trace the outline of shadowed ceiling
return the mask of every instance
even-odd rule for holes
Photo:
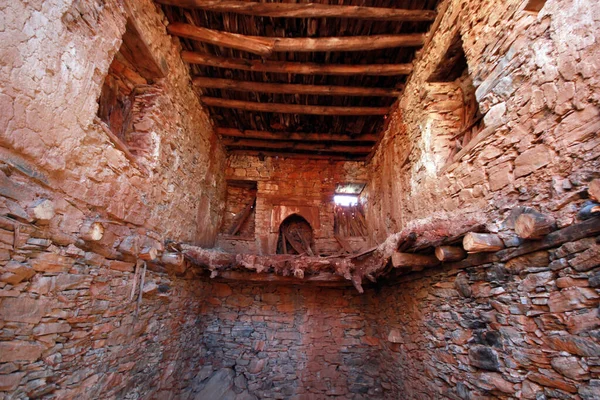
[[[202,103],[209,111],[218,135],[230,153],[357,160],[364,160],[373,149],[384,129],[386,120],[411,71],[415,54],[426,42],[426,34],[436,16],[435,8],[440,0],[353,0],[297,2],[219,1],[199,0],[159,0],[170,23],[168,30],[170,34],[180,37],[183,48],[182,57],[190,66],[190,72]]]

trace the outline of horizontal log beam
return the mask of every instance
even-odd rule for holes
[[[218,12],[229,12],[247,15],[277,18],[348,18],[368,20],[397,21],[434,21],[436,14],[434,10],[415,10],[357,6],[333,5],[313,3],[266,3],[239,1],[190,0],[157,0],[158,3],[187,8],[194,8]]]
[[[245,147],[274,149],[278,149],[291,151],[295,150],[310,151],[325,151],[335,153],[362,154],[368,154],[371,149],[371,146],[340,145],[339,144],[328,146],[321,144],[314,144],[290,141],[268,141],[248,139],[223,138],[222,141],[225,146],[233,148]]]
[[[361,65],[329,64],[323,64],[292,62],[252,60],[221,57],[195,52],[184,51],[181,54],[184,61],[189,63],[214,67],[218,68],[235,69],[254,72],[262,72],[292,74],[317,75],[328,75],[347,76],[360,75],[383,76],[390,76],[407,75],[411,73],[413,68],[412,64],[371,64]]]
[[[245,51],[263,56],[267,56],[274,52],[320,52],[343,51],[365,51],[401,47],[417,47],[423,45],[426,36],[420,33],[412,34],[382,35],[314,38],[283,38],[251,36],[213,30],[184,23],[172,23],[167,28],[168,32],[173,35],[216,45]]]
[[[254,272],[228,271],[219,272],[217,279],[232,281],[259,282],[266,282],[276,284],[296,285],[303,284],[310,284],[316,286],[318,286],[352,287],[352,282],[347,280],[340,276],[329,272],[323,272],[312,275],[307,275],[303,278],[299,278],[292,276],[283,276],[272,273],[263,273],[259,274]]]
[[[219,136],[252,139],[275,140],[302,141],[325,141],[348,142],[355,141],[374,142],[377,140],[378,136],[374,134],[364,134],[353,136],[342,134],[314,133],[282,132],[276,132],[249,130],[242,131],[234,128],[216,128],[215,131]]]
[[[224,89],[238,91],[289,94],[320,95],[359,96],[388,97],[398,97],[402,92],[396,89],[384,88],[352,87],[344,86],[318,85],[290,84],[267,83],[259,82],[241,81],[229,79],[224,79],[205,77],[197,77],[193,79],[194,86],[202,88]]]
[[[276,150],[252,150],[230,149],[227,154],[234,155],[254,156],[263,157],[273,157],[295,159],[312,159],[319,160],[342,161],[346,161],[350,160],[355,161],[364,161],[366,155],[358,155],[334,153],[330,154],[321,154],[299,153],[284,152]]]
[[[203,104],[210,107],[231,108],[249,111],[294,114],[325,115],[340,115],[344,116],[351,115],[386,115],[389,111],[389,107],[351,107],[329,106],[302,105],[278,103],[262,103],[236,100],[202,96],[200,99]]]

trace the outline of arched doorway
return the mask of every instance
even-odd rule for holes
[[[310,224],[301,216],[297,214],[292,214],[285,219],[280,225],[276,254],[306,254],[314,257],[314,246],[313,231]]]

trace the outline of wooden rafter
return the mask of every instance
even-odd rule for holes
[[[228,147],[235,148],[246,147],[272,149],[298,150],[309,151],[325,151],[333,153],[362,154],[367,154],[370,150],[372,146],[345,145],[341,144],[327,145],[320,143],[311,143],[287,141],[279,141],[275,142],[250,139],[244,139],[222,138],[223,144]]]
[[[250,130],[243,131],[233,128],[216,128],[215,131],[219,136],[251,139],[274,140],[303,141],[326,141],[347,142],[352,141],[375,142],[378,138],[378,136],[374,134],[364,134],[353,136],[340,134],[318,133],[279,132],[274,132]]]
[[[365,159],[365,155],[361,154],[346,154],[332,153],[324,154],[327,152],[311,153],[309,152],[303,153],[284,151],[269,149],[258,150],[238,149],[232,148],[227,152],[234,155],[237,154],[243,155],[265,157],[274,157],[298,159],[334,160],[349,160],[362,161]]]
[[[158,3],[187,8],[196,8],[209,11],[224,12],[229,12],[248,15],[278,18],[350,18],[368,20],[399,21],[433,21],[436,15],[435,11],[425,10],[413,10],[375,7],[333,5],[314,3],[264,3],[241,1],[188,0],[157,0]]]
[[[243,81],[205,77],[197,77],[193,79],[193,83],[200,88],[208,88],[225,89],[237,91],[259,92],[268,93],[291,94],[320,95],[354,96],[393,97],[398,97],[401,91],[395,89],[383,88],[354,87],[344,86],[318,85],[290,84],[281,84]]]
[[[387,35],[356,36],[342,37],[300,38],[285,38],[250,36],[214,30],[183,23],[172,23],[167,28],[170,34],[219,46],[227,47],[267,56],[274,52],[320,52],[343,51],[364,51],[400,47],[415,47],[423,45],[426,36],[420,33]]]
[[[278,113],[289,114],[331,115],[386,115],[389,111],[389,107],[354,107],[332,106],[300,105],[296,104],[274,103],[264,103],[244,101],[203,96],[199,98],[203,104],[210,107],[231,108],[249,111]]]
[[[412,64],[369,64],[361,65],[331,64],[323,64],[292,62],[283,62],[241,59],[221,57],[195,52],[187,51],[183,51],[181,55],[184,61],[189,63],[214,67],[257,72],[283,73],[313,75],[331,75],[348,76],[361,75],[390,76],[407,75],[411,73],[413,68]]]

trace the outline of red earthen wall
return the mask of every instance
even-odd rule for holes
[[[336,184],[348,182],[366,182],[366,171],[363,162],[337,162],[325,160],[299,159],[284,159],[273,157],[266,157],[262,160],[253,156],[232,155],[227,158],[226,178],[233,180],[249,180],[258,182],[258,188],[255,215],[255,239],[254,246],[225,240],[219,240],[219,245],[226,250],[234,250],[238,252],[258,252],[262,254],[274,254],[275,252],[279,223],[291,213],[297,212],[309,222],[313,229],[317,253],[330,254],[340,251],[340,246],[334,239],[334,209],[333,197]],[[351,243],[359,248],[362,243]]]
[[[166,34],[164,19],[151,0],[128,1],[155,60],[169,70],[166,77],[154,81],[151,107],[134,121],[135,134],[146,136],[153,150],[140,155],[134,163],[115,148],[95,116],[102,83],[125,30],[126,12],[121,1],[84,1],[6,2],[0,9],[0,191],[0,398],[151,398],[162,389],[171,397],[187,384],[186,376],[195,370],[200,339],[196,321],[200,306],[198,284],[148,269],[144,275],[141,262],[136,270],[135,252],[147,245],[162,251],[167,239],[210,245],[214,242],[222,213],[224,189],[223,164],[226,158],[190,85],[188,69],[180,60],[178,42]],[[105,235],[99,242],[84,242],[79,230],[84,221],[91,219],[102,223]],[[44,212],[37,216],[35,209],[42,203]],[[124,240],[137,237],[138,246]]]

